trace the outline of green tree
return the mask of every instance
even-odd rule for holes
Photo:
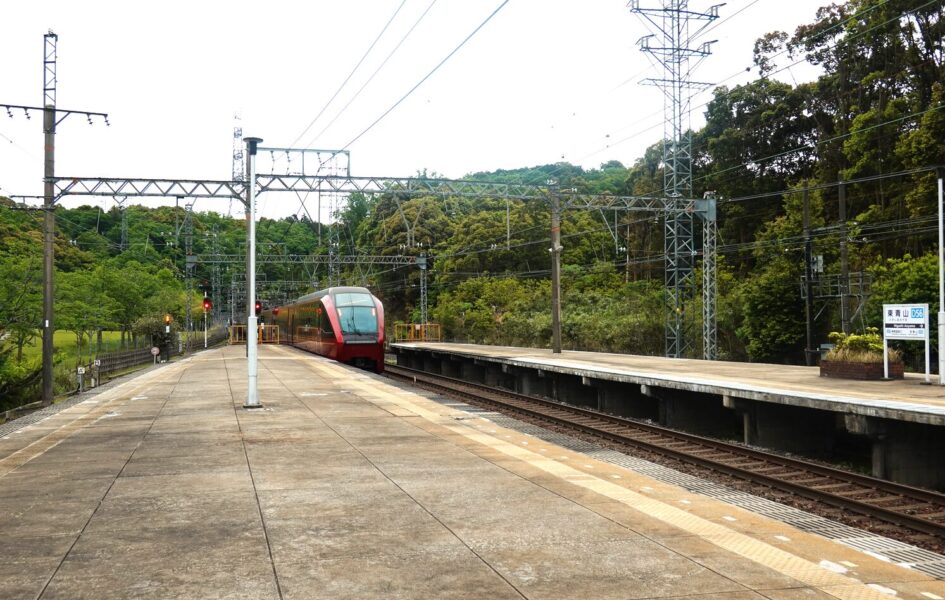
[[[24,347],[39,335],[42,303],[41,280],[41,266],[39,261],[33,258],[14,258],[0,258],[0,281],[5,282],[0,288],[0,347],[7,343],[16,349],[15,361],[22,364]]]
[[[115,302],[105,294],[102,285],[93,272],[85,271],[77,271],[66,273],[58,273],[56,305],[57,329],[72,330],[76,339],[76,366],[80,365],[82,361],[84,339],[89,339],[88,356],[92,354],[91,341],[94,333],[103,329],[109,329],[115,326],[114,315],[117,309]]]

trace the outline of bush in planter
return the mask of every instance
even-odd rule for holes
[[[836,345],[825,355],[825,360],[843,362],[870,363],[882,363],[883,341],[876,327],[870,327],[862,334],[845,334],[841,332],[831,332],[827,338]],[[901,362],[901,353],[897,350],[889,348],[887,352],[890,363]]]
[[[829,337],[835,344],[834,349],[827,353],[820,366],[820,376],[865,380],[877,380],[885,378],[885,369],[882,357],[882,340],[875,328],[870,328],[863,334],[846,335],[841,333],[833,332]],[[889,379],[901,379],[904,375],[900,352],[890,349],[888,353],[889,360],[888,375]]]

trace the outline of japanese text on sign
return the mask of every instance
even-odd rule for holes
[[[883,304],[883,318],[884,338],[889,339],[912,340],[928,340],[928,305],[893,305]]]

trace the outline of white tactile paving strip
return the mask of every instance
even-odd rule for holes
[[[83,402],[88,399],[85,395],[76,395],[67,400],[35,411],[2,424],[0,424],[0,439],[32,424],[37,423],[74,405]]]
[[[65,400],[8,421],[0,425],[0,439],[30,425],[41,422],[45,419],[77,404],[94,399],[95,396],[121,384],[129,379],[123,376],[108,381],[97,387],[72,396]],[[160,367],[160,365],[149,365],[134,372],[132,377],[136,377]]]
[[[425,393],[425,397],[444,405],[477,415],[501,426],[603,461],[612,463],[701,495],[713,498],[790,525],[800,530],[827,538],[864,552],[885,561],[900,564],[939,579],[945,579],[945,556],[881,536],[875,535],[772,501],[735,490],[641,459],[628,456],[564,434],[550,431],[495,412],[472,406],[433,394]]]

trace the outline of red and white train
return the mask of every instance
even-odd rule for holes
[[[384,368],[384,314],[382,302],[364,287],[333,287],[304,296],[290,304],[267,311],[262,320],[279,326],[280,341],[338,361],[382,373]]]

